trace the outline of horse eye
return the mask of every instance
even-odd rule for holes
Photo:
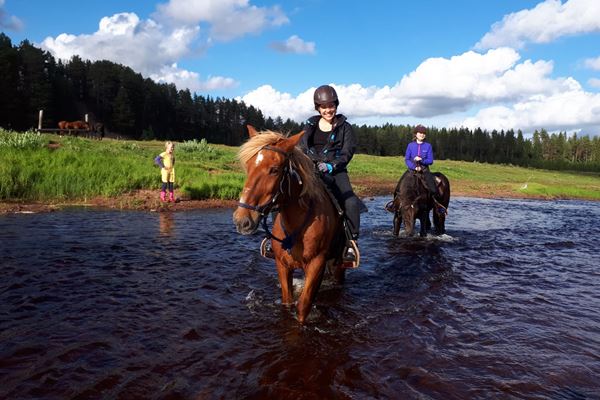
[[[271,175],[278,175],[279,171],[279,168],[276,166],[274,166],[270,168],[269,173]]]

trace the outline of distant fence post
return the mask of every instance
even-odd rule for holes
[[[40,111],[39,109],[38,126],[38,131],[42,129],[43,112],[43,109],[41,109]]]

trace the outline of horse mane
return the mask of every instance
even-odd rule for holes
[[[314,165],[312,161],[301,149],[295,147],[288,155],[292,168],[297,172],[302,180],[302,190],[300,194],[300,199],[305,209],[308,203],[302,200],[313,200],[318,202],[327,201],[323,183],[315,173]],[[258,133],[242,145],[238,153],[238,158],[244,171],[247,173],[247,167],[248,161],[258,153],[264,146],[274,146],[279,142],[287,138],[283,134],[268,130]]]

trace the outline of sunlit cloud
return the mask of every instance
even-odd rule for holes
[[[588,84],[593,87],[596,88],[600,88],[600,79],[596,78],[591,78],[588,80]]]
[[[365,87],[359,84],[343,85],[332,83],[340,98],[339,111],[354,119],[363,120],[378,117],[382,119],[415,118],[431,121],[445,121],[448,126],[478,126],[491,129],[520,129],[527,131],[545,127],[549,129],[556,127],[600,126],[600,95],[585,92],[577,81],[571,78],[551,78],[554,63],[543,61],[520,60],[520,56],[514,49],[500,48],[483,53],[469,52],[449,58],[433,58],[427,59],[393,86]],[[301,122],[314,113],[312,95],[315,88],[310,88],[295,96],[281,92],[268,85],[264,85],[238,98],[261,109],[267,116],[289,118]],[[481,109],[475,116],[467,118],[463,114],[475,108]],[[452,115],[461,116],[453,119]]]
[[[595,70],[600,70],[600,57],[595,57],[597,58],[589,58],[584,61],[584,66],[587,68]]]
[[[171,0],[167,3],[158,5],[155,19],[166,19],[169,23],[179,25],[197,26],[205,23],[209,25],[210,40],[228,41],[249,34],[256,34],[270,27],[276,27],[290,22],[279,6],[267,7],[259,7],[250,5],[248,0],[205,0],[201,1],[189,0]]]
[[[559,0],[547,0],[540,3],[531,9],[527,9],[506,15],[501,21],[493,24],[490,32],[486,33],[480,41],[474,47],[481,50],[506,46],[520,49],[528,43],[548,43],[562,36],[573,35],[595,32],[600,32],[600,2],[596,0],[570,0],[563,3]]]
[[[279,52],[285,53],[304,54],[315,54],[316,52],[315,48],[316,46],[314,42],[307,42],[302,39],[295,34],[283,42],[275,42],[271,43],[270,47]]]
[[[159,83],[173,83],[179,88],[186,88],[193,92],[209,92],[215,90],[228,89],[236,87],[239,83],[231,78],[217,76],[213,77],[209,76],[206,80],[201,80],[200,76],[198,73],[179,68],[176,63],[171,65],[162,67],[159,73],[151,74],[150,78]]]
[[[59,34],[56,38],[48,37],[41,43],[41,48],[49,51],[56,57],[68,61],[75,55],[92,61],[107,60],[128,66],[138,72],[159,82],[174,83],[180,89],[188,88],[193,91],[225,89],[237,86],[235,79],[216,76],[202,82],[198,73],[177,68],[177,61],[191,54],[194,41],[198,38],[199,27],[184,26],[174,29],[168,29],[152,19],[143,21],[134,13],[121,13],[101,19],[97,31],[88,35]]]
[[[19,31],[23,30],[24,26],[23,22],[17,17],[13,15],[9,15],[4,8],[5,0],[0,0],[0,28],[13,31]]]

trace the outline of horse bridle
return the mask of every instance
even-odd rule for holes
[[[276,147],[267,145],[262,147],[259,151],[264,150],[270,150],[282,154],[284,157],[284,163],[285,165],[279,177],[278,190],[274,192],[269,200],[263,204],[254,206],[243,202],[237,202],[238,206],[258,212],[263,217],[272,211],[280,195],[284,193],[284,189],[283,187],[285,179],[290,176],[294,176],[301,185],[302,181],[297,173],[294,169],[289,158],[290,154]],[[288,191],[291,190],[291,185],[288,185]]]
[[[290,252],[294,245],[298,235],[308,223],[313,214],[313,202],[310,203],[309,211],[306,215],[303,224],[293,232],[289,233],[286,230],[282,220],[280,220],[281,226],[284,233],[285,237],[281,239],[274,236],[268,228],[266,215],[274,210],[280,195],[285,193],[283,186],[286,178],[295,177],[300,185],[302,185],[302,179],[293,167],[290,157],[290,153],[284,151],[276,147],[265,145],[260,150],[269,150],[274,151],[283,155],[285,165],[279,177],[279,188],[271,197],[267,202],[261,205],[255,206],[242,202],[237,201],[238,206],[258,212],[262,221],[262,226],[267,238],[275,240],[281,243],[283,249]],[[291,184],[288,184],[288,195],[291,195]]]

